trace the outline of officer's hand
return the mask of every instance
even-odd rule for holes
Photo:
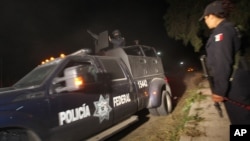
[[[224,101],[224,97],[221,96],[216,94],[212,94],[212,96],[211,96],[213,101],[216,102],[223,102]]]

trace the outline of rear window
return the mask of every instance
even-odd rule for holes
[[[143,54],[139,46],[132,46],[134,47],[123,48],[126,53],[126,54],[131,55],[139,56],[143,56]]]
[[[157,56],[154,49],[152,48],[150,48],[142,47],[143,51],[145,54],[145,56],[152,57],[157,57]]]
[[[124,79],[125,77],[125,76],[121,67],[116,60],[110,59],[101,59],[102,62],[108,74],[109,72],[112,76],[112,79]]]
[[[157,57],[156,53],[154,49],[155,48],[144,46],[131,46],[123,48],[127,55],[141,56],[145,56],[144,55],[148,57]]]

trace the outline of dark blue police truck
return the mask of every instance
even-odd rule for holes
[[[0,141],[69,141],[92,140],[101,140],[132,123],[139,119],[134,114],[143,109],[148,108],[151,114],[156,115],[167,115],[172,111],[171,92],[170,87],[165,77],[161,59],[157,56],[154,48],[142,45],[133,45],[114,49],[106,50],[103,55],[89,55],[87,50],[83,49],[62,58],[57,58],[52,61],[46,63],[38,66],[11,87],[3,88],[0,89]]]

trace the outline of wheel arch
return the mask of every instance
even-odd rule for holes
[[[27,135],[27,139],[29,139],[26,141],[42,141],[41,139],[36,132],[27,128],[16,126],[12,126],[10,127],[5,127],[0,129],[0,135],[2,136],[6,135],[8,137],[9,135],[8,134],[12,135],[13,133],[14,135],[21,134],[25,134]]]
[[[14,115],[12,116],[6,113],[0,113],[1,118],[0,127],[0,133],[6,132],[7,133],[23,133],[27,134],[27,135],[30,140],[27,141],[41,141],[41,134],[38,133],[42,133],[43,128],[38,126],[33,122],[25,122],[23,122],[29,119],[24,119],[24,117],[19,115],[21,119],[16,119]]]
[[[148,108],[155,108],[160,106],[161,104],[162,91],[166,90],[170,95],[171,96],[171,90],[169,85],[164,79],[160,78],[155,78],[151,80],[149,87],[149,101],[147,107]]]

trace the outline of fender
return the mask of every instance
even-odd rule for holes
[[[147,108],[154,108],[159,107],[161,103],[162,91],[163,90],[165,90],[170,91],[170,87],[169,86],[164,79],[160,78],[155,78],[150,82],[149,91],[149,102]]]
[[[37,137],[37,140],[35,141],[40,141],[39,137],[43,135],[44,134],[40,134],[45,128],[40,126],[36,126],[36,123],[30,121],[33,121],[27,118],[30,115],[22,114],[18,114],[11,112],[5,111],[1,111],[0,114],[1,119],[0,122],[0,126],[1,130],[10,129],[15,129],[15,128],[19,129],[23,129],[28,131],[33,137]],[[28,120],[29,122],[27,122]]]

